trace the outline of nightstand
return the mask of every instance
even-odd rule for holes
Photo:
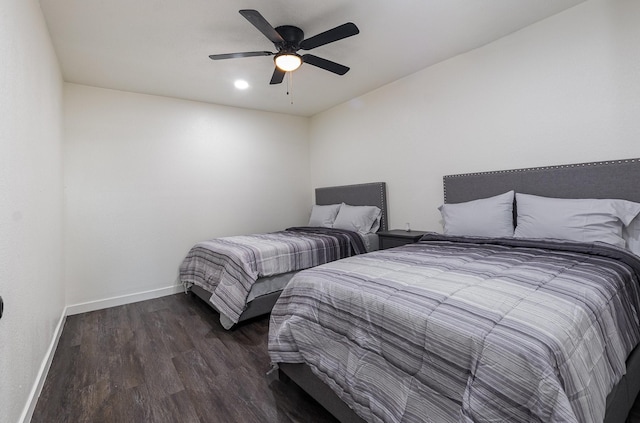
[[[411,243],[417,242],[427,232],[414,230],[410,231],[400,230],[390,230],[388,231],[380,231],[377,233],[379,237],[379,249],[381,250],[400,246]]]

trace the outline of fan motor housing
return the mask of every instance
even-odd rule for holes
[[[300,28],[293,26],[285,25],[274,28],[282,37],[285,41],[286,46],[294,47],[298,47],[300,43],[304,40],[304,32]]]

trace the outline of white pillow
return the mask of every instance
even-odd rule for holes
[[[377,220],[377,225],[379,228],[379,220],[382,212],[377,206],[353,206],[342,203],[342,204],[333,225],[334,228],[349,230],[362,234],[373,233],[378,229],[375,224]]]
[[[626,240],[627,245],[627,249],[640,256],[640,213],[629,225],[623,228],[622,238]]]
[[[308,226],[315,227],[323,227],[332,228],[334,222],[341,206],[340,204],[335,204],[331,205],[315,205],[313,206]]]
[[[628,225],[640,212],[640,204],[625,200],[611,199],[562,199],[516,193],[517,225],[515,231],[515,237],[526,238],[547,238],[564,239],[582,242],[590,242],[601,241],[624,248],[626,243],[622,236],[623,227]]]
[[[514,232],[513,221],[513,208],[514,190],[495,196],[461,203],[445,204],[439,207],[444,223],[443,229],[444,235],[497,237],[512,237]]]

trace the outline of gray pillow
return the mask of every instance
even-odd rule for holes
[[[334,228],[349,230],[363,234],[375,232],[379,226],[379,221],[381,214],[381,209],[375,206],[353,206],[342,203],[338,214],[333,225]]]
[[[331,205],[315,205],[313,206],[308,226],[317,227],[323,227],[332,228],[333,224],[341,206],[340,204],[335,204]]]
[[[514,191],[510,191],[503,194],[487,198],[460,203],[450,204],[445,204],[439,207],[443,220],[443,231],[445,235],[497,237],[512,237],[514,232],[513,221],[513,207]]]
[[[628,225],[640,212],[640,204],[629,201],[616,199],[566,199],[542,197],[533,195],[516,193],[517,215],[517,225],[515,231],[515,237],[526,238],[550,238],[571,240],[581,242],[590,242],[601,241],[624,248],[626,243],[622,236],[623,228]]]

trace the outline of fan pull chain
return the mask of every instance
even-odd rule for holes
[[[289,71],[288,73],[287,71],[287,93],[288,97],[290,94],[290,104],[293,105],[293,83],[292,78],[293,80],[293,72]]]

